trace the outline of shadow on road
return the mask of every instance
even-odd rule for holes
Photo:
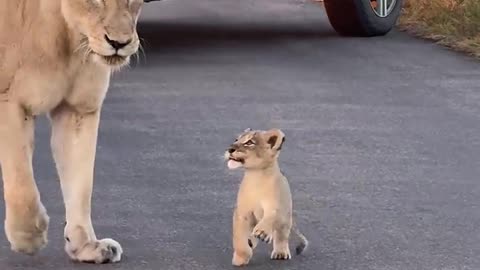
[[[235,42],[235,44],[241,43],[246,45],[275,43],[281,40],[290,39],[304,40],[319,39],[325,39],[339,36],[326,25],[321,24],[312,26],[307,24],[303,25],[273,24],[240,24],[218,25],[199,23],[145,21],[139,22],[138,29],[139,34],[143,41],[142,43],[146,50],[151,51],[180,48],[198,48],[224,46],[226,42]]]

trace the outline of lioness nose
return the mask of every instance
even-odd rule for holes
[[[229,148],[228,151],[230,154],[236,151],[235,150],[234,148],[233,148]]]
[[[130,39],[125,42],[120,42],[116,40],[111,39],[106,35],[105,34],[105,39],[114,49],[118,50],[123,48],[133,41]]]

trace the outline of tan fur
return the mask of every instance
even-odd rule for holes
[[[97,240],[91,221],[91,198],[93,186],[93,174],[99,121],[102,104],[107,91],[112,70],[127,64],[131,55],[137,52],[139,43],[136,26],[143,0],[0,0],[0,162],[3,180],[6,211],[5,232],[13,250],[33,255],[46,245],[49,219],[41,200],[34,178],[32,163],[35,115],[48,114],[52,125],[51,145],[59,176],[66,210],[65,249],[71,259],[86,262],[115,262],[121,259],[122,247],[112,239]]]
[[[308,241],[295,227],[292,216],[292,200],[291,193],[287,178],[281,172],[278,163],[278,157],[285,138],[283,133],[279,128],[266,131],[253,131],[248,129],[241,134],[225,153],[225,158],[228,162],[229,168],[233,169],[242,167],[246,170],[238,192],[236,206],[233,216],[233,244],[234,252],[232,260],[232,265],[241,266],[248,264],[253,254],[253,250],[257,245],[258,239],[268,243],[273,243],[273,250],[271,254],[271,259],[278,260],[287,260],[291,258],[289,240],[291,229],[300,238],[301,242],[296,249],[298,255],[308,246]]]

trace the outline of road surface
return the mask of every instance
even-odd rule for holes
[[[98,237],[112,237],[121,242],[125,250],[124,260],[120,264],[96,266],[71,263],[63,251],[63,208],[60,191],[49,148],[49,130],[45,118],[40,119],[36,133],[37,143],[34,165],[43,200],[51,217],[49,246],[34,258],[12,253],[4,236],[0,237],[0,269],[42,270],[91,269],[148,270],[216,270],[231,269],[231,213],[241,173],[227,171],[222,159],[223,151],[236,135],[247,127],[261,129],[279,126],[286,134],[286,143],[281,158],[281,166],[290,179],[299,226],[312,243],[308,252],[288,262],[273,262],[268,259],[269,249],[263,245],[259,247],[248,269],[379,270],[479,270],[480,265],[480,65],[476,61],[398,32],[376,38],[340,38],[332,29],[320,4],[300,0],[165,0],[146,5],[139,28],[144,41],[145,55],[137,66],[115,76],[103,111],[97,158],[93,218]]]

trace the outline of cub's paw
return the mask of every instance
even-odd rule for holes
[[[120,244],[116,241],[112,239],[107,238],[107,239],[98,240],[86,243],[83,247],[75,248],[69,245],[68,239],[66,245],[66,251],[71,258],[76,261],[87,263],[97,263],[95,264],[113,263],[120,262],[123,250]]]
[[[273,232],[270,231],[265,229],[260,226],[256,225],[258,226],[254,228],[253,232],[253,236],[258,239],[268,244],[272,243],[273,239]]]
[[[291,258],[291,254],[289,250],[287,249],[285,250],[274,250],[271,254],[271,259],[274,260],[290,260]]]
[[[24,216],[15,215],[15,214],[7,216],[5,223],[5,230],[6,236],[11,245],[11,249],[16,252],[23,253],[29,255],[34,255],[48,244],[48,236],[49,218],[42,204],[38,209],[37,213]],[[23,212],[25,210],[18,210]]]
[[[252,250],[256,248],[258,244],[258,239],[252,236],[250,236],[248,240],[248,244],[249,246]]]
[[[251,252],[243,254],[242,254],[238,252],[234,252],[232,260],[232,265],[235,266],[245,266],[248,264],[250,260],[252,255]]]

